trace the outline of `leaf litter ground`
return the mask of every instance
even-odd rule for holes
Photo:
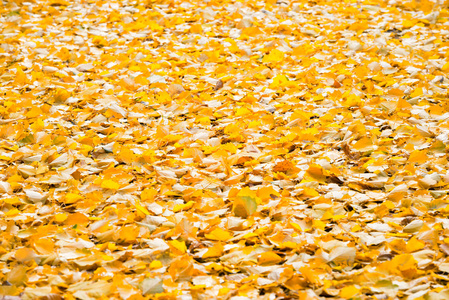
[[[5,299],[369,299],[449,299],[448,141],[449,135],[448,73],[449,69],[449,13],[447,1],[348,0],[344,1],[171,1],[3,0],[0,9],[0,294]]]

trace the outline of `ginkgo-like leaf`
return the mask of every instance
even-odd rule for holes
[[[449,210],[449,178],[448,171],[449,117],[448,2],[424,0],[294,1],[279,0],[245,1],[138,0],[124,1],[4,0],[0,6],[0,242],[0,295],[6,299],[260,299],[387,299],[447,299],[449,240],[447,234]]]
[[[255,199],[255,198],[248,196],[239,196],[234,200],[233,207],[234,215],[245,218],[251,215],[256,211],[257,207],[257,203]]]

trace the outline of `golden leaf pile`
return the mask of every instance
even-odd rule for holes
[[[449,147],[449,3],[438,0],[253,1],[133,0],[3,0],[0,6],[0,295],[8,299],[271,299],[449,299],[449,245]]]

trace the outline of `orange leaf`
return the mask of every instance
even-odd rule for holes
[[[52,240],[44,238],[42,238],[34,242],[35,249],[41,254],[48,255],[54,252],[54,244]]]
[[[277,264],[283,261],[283,258],[271,251],[261,253],[258,259],[258,263],[262,265],[270,265]]]
[[[371,138],[365,137],[355,143],[353,146],[357,151],[363,151],[361,152],[369,151],[373,149],[373,142]]]
[[[214,246],[209,248],[205,254],[203,254],[202,258],[206,258],[219,257],[223,254],[224,247],[223,246],[219,241],[218,243],[214,244]]]
[[[21,262],[25,262],[31,260],[35,257],[35,253],[32,249],[28,248],[21,248],[17,250],[16,249],[15,255],[14,255],[17,260]]]
[[[157,195],[157,191],[153,188],[147,188],[143,190],[141,194],[141,200],[145,202],[151,202],[153,201],[155,196]]]

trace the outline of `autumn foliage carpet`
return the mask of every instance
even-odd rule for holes
[[[102,0],[1,0],[0,13],[0,299],[82,299],[234,299],[414,299],[437,300],[449,299],[449,172],[448,152],[449,134],[449,3],[438,0],[253,1]]]

